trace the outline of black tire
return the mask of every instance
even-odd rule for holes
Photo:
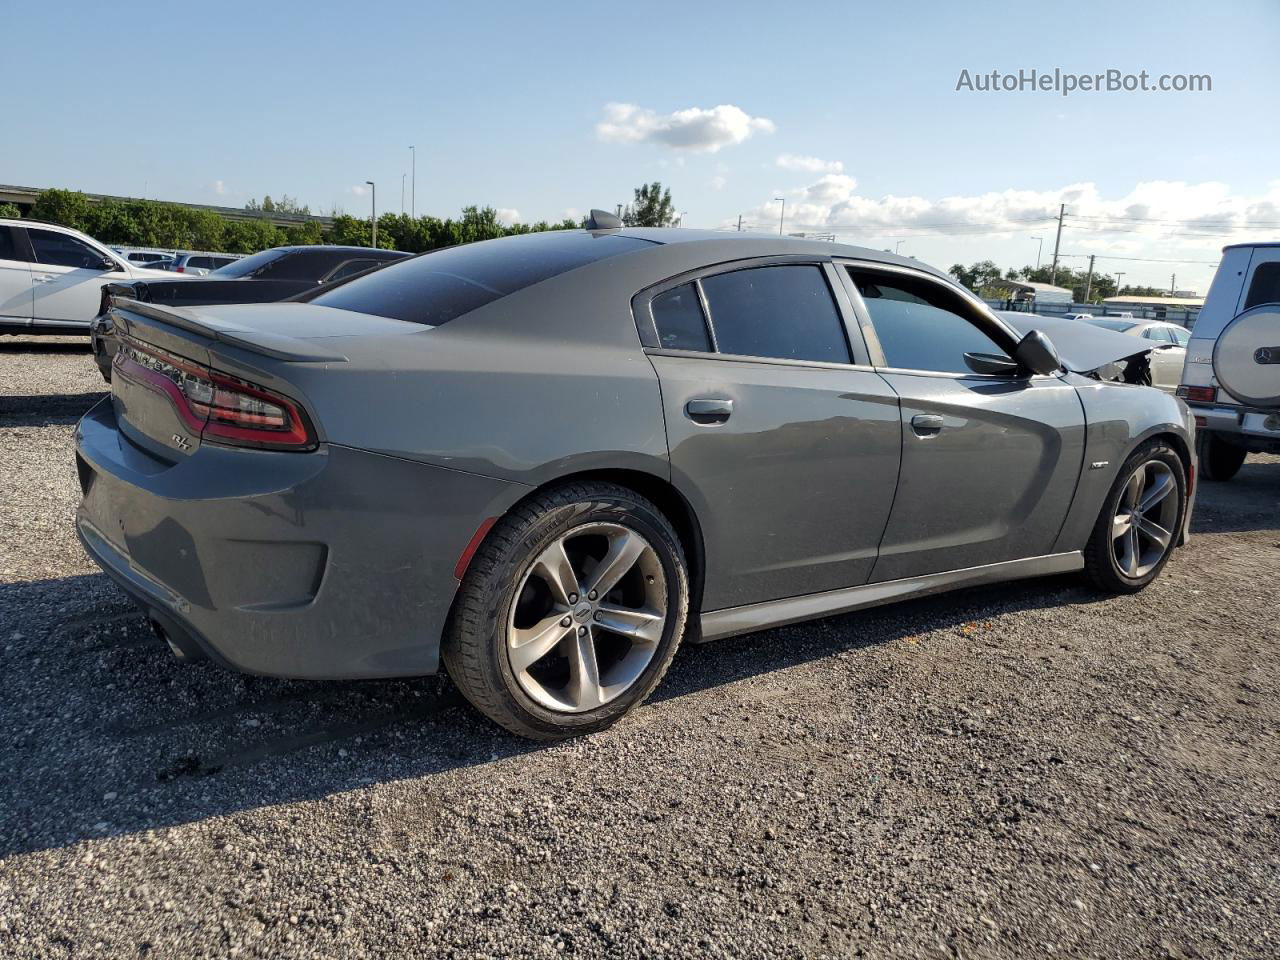
[[[590,481],[569,484],[532,496],[497,522],[475,554],[462,581],[443,639],[442,654],[447,672],[466,699],[482,713],[512,732],[535,740],[554,741],[604,730],[649,696],[667,670],[684,634],[689,602],[689,577],[680,539],[669,521],[654,504],[630,489],[615,484]],[[545,549],[569,531],[595,523],[619,525],[641,535],[654,550],[666,579],[666,622],[653,657],[631,686],[614,699],[586,712],[568,713],[549,709],[528,695],[516,679],[507,655],[507,628],[523,577]]]
[[[1223,482],[1231,480],[1240,470],[1247,455],[1247,450],[1243,447],[1232,444],[1224,440],[1215,433],[1203,430],[1197,437],[1197,451],[1201,479]]]
[[[1163,441],[1153,440],[1142,445],[1126,460],[1105,500],[1084,552],[1086,577],[1099,589],[1113,593],[1137,593],[1158,577],[1171,556],[1179,538],[1186,507],[1186,473],[1182,459],[1175,450]],[[1154,460],[1168,466],[1177,487],[1171,495],[1176,497],[1176,511],[1169,527],[1171,539],[1163,555],[1151,569],[1136,577],[1129,576],[1121,568],[1115,552],[1113,525],[1126,485],[1137,469]]]

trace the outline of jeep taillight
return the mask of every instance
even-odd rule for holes
[[[1217,399],[1217,388],[1212,386],[1196,386],[1182,385],[1177,388],[1176,395],[1180,398],[1193,402],[1214,403]]]

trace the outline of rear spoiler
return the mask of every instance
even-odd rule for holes
[[[106,284],[103,295],[109,299],[107,336],[123,326],[127,330],[131,324],[130,315],[194,334],[214,344],[241,349],[254,354],[288,362],[305,363],[326,363],[347,362],[349,357],[304,340],[288,336],[232,326],[214,326],[201,320],[197,314],[182,308],[163,308],[130,297],[131,290],[120,294],[107,292],[113,287],[131,288],[132,284]],[[117,324],[116,319],[123,320],[123,324]]]

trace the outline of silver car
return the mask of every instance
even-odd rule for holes
[[[1168,392],[1175,392],[1181,380],[1186,354],[1186,347],[1192,335],[1187,329],[1176,324],[1163,321],[1103,317],[1087,319],[1086,322],[1098,327],[1146,339],[1155,343],[1155,348],[1150,355],[1148,380],[1151,385]]]
[[[461,246],[409,259],[294,302],[166,309],[126,300],[112,308],[116,349],[111,394],[78,424],[79,534],[91,557],[141,605],[181,657],[207,657],[244,672],[306,678],[391,677],[447,671],[472,704],[515,733],[547,740],[601,730],[643,700],[659,683],[681,641],[704,641],[973,584],[1082,570],[1104,591],[1136,592],[1155,579],[1183,537],[1190,511],[1194,440],[1185,405],[1157,390],[1096,379],[1091,370],[1134,351],[1132,338],[1082,326],[1061,355],[1041,330],[1021,334],[944,275],[904,257],[826,242],[669,229],[619,229],[597,212],[592,229],[524,235]]]

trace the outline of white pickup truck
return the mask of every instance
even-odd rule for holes
[[[1248,452],[1280,452],[1280,243],[1237,244],[1224,248],[1223,258],[1192,331],[1178,393],[1193,411],[1198,429],[1198,450],[1201,475],[1205,480],[1228,480],[1238,472]]]

